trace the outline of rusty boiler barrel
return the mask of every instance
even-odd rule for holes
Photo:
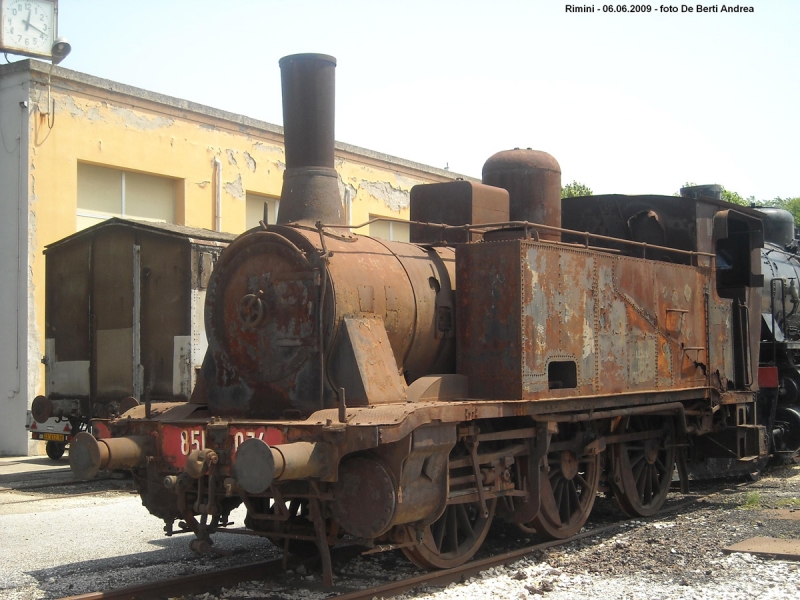
[[[341,388],[346,388],[348,407],[375,403],[358,397],[350,383],[357,374],[344,367],[366,353],[368,365],[377,364],[383,340],[388,374],[410,382],[428,374],[453,372],[455,356],[454,289],[454,252],[452,248],[432,248],[347,234],[325,233],[326,260],[318,231],[272,225],[268,230],[253,230],[244,234],[225,250],[211,277],[206,298],[206,324],[211,362],[203,364],[210,412],[216,415],[246,415],[251,418],[301,417],[335,405]],[[381,402],[404,401],[386,389]],[[361,335],[353,337],[352,326],[361,327]]]

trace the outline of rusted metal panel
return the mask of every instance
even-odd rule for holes
[[[481,244],[457,248],[457,265],[460,279],[459,320],[459,372],[470,379],[470,397],[542,399],[557,397],[615,394],[632,391],[696,387],[707,382],[704,368],[708,361],[706,333],[705,298],[695,291],[707,285],[707,272],[697,268],[539,242],[521,241]],[[505,283],[515,268],[521,271],[521,288]],[[509,325],[504,336],[497,323]],[[519,324],[521,336],[515,340],[515,329]]]
[[[754,537],[721,549],[723,552],[728,553],[739,552],[752,554],[763,557],[790,560],[800,560],[800,540],[796,539],[789,539],[765,537]]]
[[[768,518],[772,518],[784,520],[800,521],[800,510],[796,509],[770,509],[762,510],[761,514]]]
[[[701,383],[707,379],[704,370],[709,365],[709,356],[705,348],[706,344],[707,320],[703,290],[709,286],[709,280],[707,272],[685,267],[681,268],[663,263],[654,263],[654,285],[657,319],[660,343],[667,344],[668,352],[663,352],[663,358],[672,360],[668,368],[666,362],[659,362],[659,387],[671,386],[678,380]]]
[[[601,374],[606,385],[613,389],[622,389],[627,385],[628,375],[627,363],[628,359],[627,333],[629,329],[628,322],[628,313],[626,303],[616,294],[614,279],[614,265],[612,261],[598,261],[597,274],[597,332],[596,379]],[[599,381],[595,380],[595,388],[599,387]]]
[[[580,251],[547,251],[543,246],[522,246],[522,353],[522,383],[523,397],[548,391],[551,387],[548,372],[552,362],[573,362],[576,366],[577,381],[571,387],[591,386],[595,375],[595,297],[593,292],[595,277],[595,262],[591,254]],[[566,383],[560,380],[558,386]]]
[[[523,396],[520,375],[522,361],[520,300],[522,291],[519,241],[505,241],[459,246],[456,251],[456,276],[459,287],[457,311],[457,372],[469,379],[469,396],[475,398],[513,399]]]
[[[513,150],[499,152],[490,157],[483,166],[482,177],[483,183],[505,189],[509,192],[510,201],[509,212],[511,221],[526,221],[554,227],[561,227],[561,169],[555,158],[546,152],[518,148]],[[561,240],[561,233],[549,231],[541,231],[542,239]]]
[[[318,231],[277,226],[243,235],[223,254],[209,285],[206,317],[211,351],[216,363],[215,372],[209,374],[210,407],[221,414],[234,414],[241,410],[262,418],[293,417],[286,410],[305,415],[339,403],[340,388],[346,388],[370,370],[367,365],[336,356],[338,352],[346,352],[344,318],[364,319],[376,327],[385,328],[396,372],[410,382],[428,373],[452,371],[454,354],[453,295],[453,249],[431,249],[358,236],[324,233],[324,248]],[[385,401],[405,401],[405,385],[397,385],[392,395],[379,395]],[[343,362],[361,372],[345,372],[332,366]],[[321,382],[321,363],[326,364],[325,379]],[[324,306],[321,320],[319,306],[321,293]]]
[[[715,290],[711,290],[707,300],[708,318],[709,359],[712,384],[720,387],[723,391],[733,384],[735,377],[734,369],[732,337],[733,326],[732,317],[732,301],[720,298]]]
[[[406,399],[406,387],[405,382],[400,374],[383,323],[377,319],[345,317],[341,326],[338,344],[333,353],[329,368],[337,377],[337,383],[346,390],[346,405],[359,406],[386,403],[396,403]]]
[[[410,194],[410,242],[415,243],[461,243],[480,240],[481,233],[455,230],[446,231],[439,228],[414,224],[413,222],[435,223],[461,226],[461,225],[505,222],[509,220],[509,196],[507,190],[492,186],[466,181],[455,181],[444,183],[417,185],[412,188]]]

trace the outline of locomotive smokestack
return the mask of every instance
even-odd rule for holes
[[[338,176],[334,168],[334,99],[336,58],[320,54],[299,54],[283,57],[279,62],[281,70],[286,162],[279,214],[277,224],[298,223],[312,225],[318,221],[328,224],[344,224],[344,212],[338,186]]]

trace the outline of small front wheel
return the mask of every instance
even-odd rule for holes
[[[66,444],[53,441],[48,441],[46,444],[46,452],[49,458],[53,460],[59,460],[63,455],[65,451]]]

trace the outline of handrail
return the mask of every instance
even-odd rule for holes
[[[692,257],[702,256],[715,258],[716,254],[710,253],[684,250],[607,236],[587,232],[583,232],[525,221],[511,221],[491,223],[483,223],[478,226],[469,224],[460,226],[418,221],[413,221],[390,217],[376,217],[362,223],[349,225],[327,224],[321,224],[321,228],[338,229],[356,229],[367,226],[373,223],[386,221],[412,224],[426,227],[437,228],[443,231],[453,230],[457,231],[484,232],[490,228],[521,228],[563,233],[584,237],[587,241],[591,239],[617,243],[647,250],[659,250]],[[545,240],[541,240],[541,243],[558,243]]]

